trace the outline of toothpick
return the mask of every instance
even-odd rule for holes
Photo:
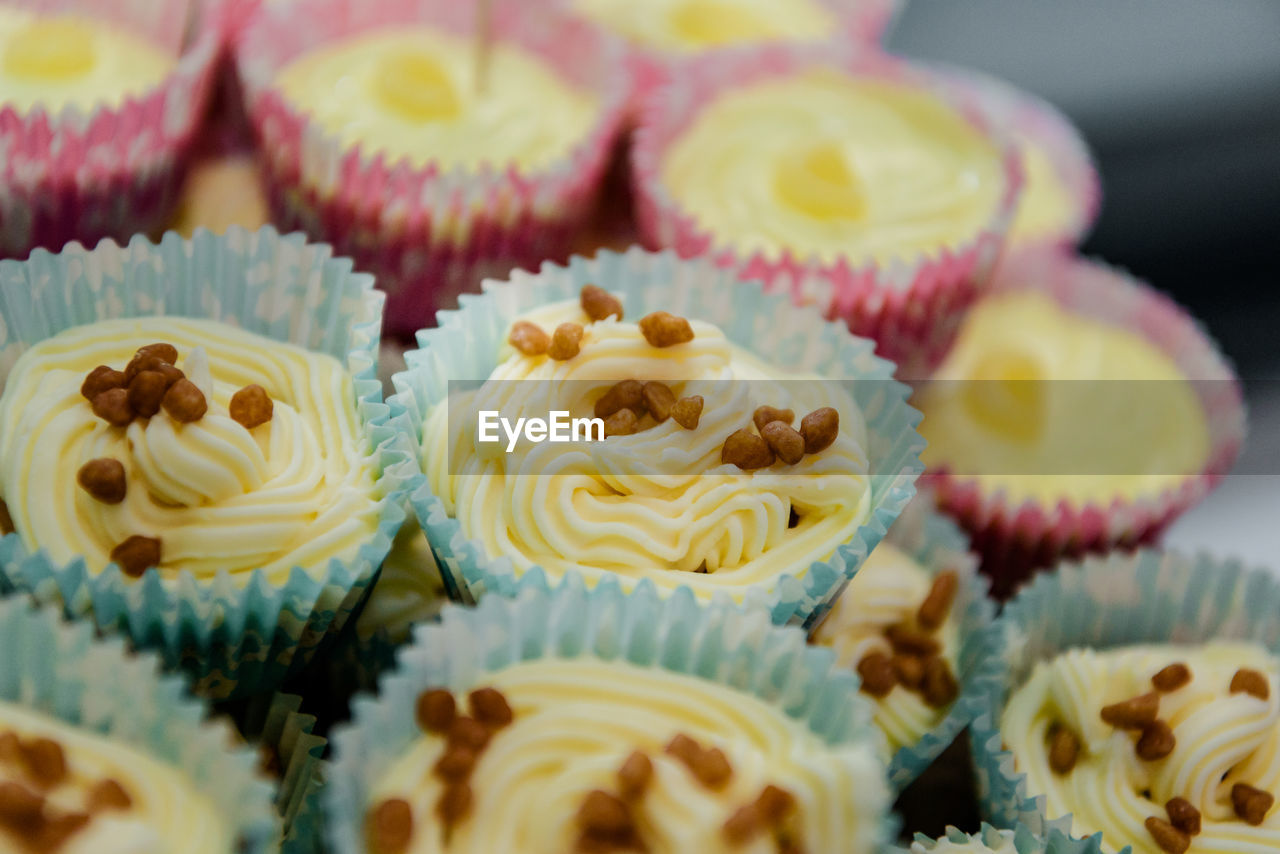
[[[476,0],[475,45],[475,77],[478,93],[483,96],[488,88],[489,69],[492,49],[492,0]]]

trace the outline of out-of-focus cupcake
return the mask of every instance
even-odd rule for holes
[[[6,383],[0,403],[0,495],[7,504],[7,534],[0,543],[0,583],[91,616],[102,629],[117,628],[192,673],[200,690],[214,698],[267,690],[302,665],[361,599],[405,517],[402,501],[420,477],[411,448],[390,426],[375,372],[382,295],[327,248],[265,229],[252,234],[234,228],[223,238],[200,232],[189,242],[170,234],[158,246],[136,238],[127,248],[105,242],[92,251],[73,245],[57,256],[38,251],[29,262],[0,262]]]
[[[948,827],[946,835],[935,840],[917,834],[906,854],[989,854],[1101,854],[1100,838],[1096,836],[1085,839],[1073,839],[1053,829],[1045,839],[1033,833],[1024,825],[1019,825],[1014,829],[998,829],[984,823],[979,833],[967,834],[953,827]]]
[[[1239,383],[1214,343],[1184,310],[1145,285],[1096,263],[1046,254],[1017,258],[1003,265],[992,293],[971,312],[952,352],[914,400],[924,413],[925,459],[942,507],[971,532],[997,595],[1006,596],[1031,572],[1060,558],[1150,542],[1181,513],[1201,499],[1230,468],[1244,439],[1245,419]]]
[[[25,257],[34,246],[58,249],[71,239],[91,244],[108,237],[121,239],[162,228],[175,204],[186,160],[204,115],[219,48],[218,28],[201,25],[197,5],[189,0],[156,5],[114,0],[52,3],[8,0],[0,5],[0,257]]]
[[[223,724],[202,721],[207,710],[187,697],[179,678],[158,675],[155,657],[127,655],[121,639],[96,640],[88,623],[63,624],[52,610],[34,610],[22,597],[0,600],[0,806],[0,851],[82,854],[123,851],[174,854],[263,854],[280,850],[280,828],[271,806],[272,787],[255,774],[255,756],[249,749],[232,747],[233,733]]]
[[[893,825],[875,730],[851,674],[834,669],[830,654],[807,646],[801,630],[771,627],[766,613],[699,607],[688,591],[663,599],[647,581],[629,595],[608,579],[588,592],[577,578],[554,592],[526,585],[515,598],[487,597],[475,610],[447,605],[440,623],[422,627],[375,699],[358,704],[353,724],[334,735],[334,765],[325,795],[329,849],[340,854],[444,851],[581,851],[722,852],[792,850],[872,853],[888,840]]]
[[[834,46],[822,49],[775,47],[729,53],[700,60],[644,101],[633,154],[641,236],[652,247],[672,247],[684,256],[707,255],[720,264],[848,323],[854,333],[875,339],[884,356],[900,363],[900,376],[915,376],[944,353],[964,313],[985,285],[1014,212],[1021,179],[1016,149],[989,125],[982,110],[937,75],[886,56]]]
[[[628,588],[648,578],[665,594],[688,587],[703,601],[720,595],[770,610],[777,622],[808,622],[819,618],[914,493],[919,441],[902,386],[891,379],[892,366],[872,354],[872,344],[778,296],[771,297],[712,264],[634,250],[622,255],[609,252],[494,283],[419,335],[419,350],[405,354],[409,369],[393,378],[403,429],[419,440],[428,481],[410,498],[452,595],[472,599],[488,592],[511,593],[523,577],[552,587],[571,575],[584,575],[591,584],[616,576]],[[565,441],[538,442],[536,437],[498,443],[480,419],[546,418],[564,412],[587,428]]]
[[[1003,639],[1003,672],[972,730],[980,802],[988,818],[997,823],[1021,821],[1041,833],[1053,827],[1079,835],[1101,833],[1104,848],[1146,854],[1205,851],[1266,852],[1280,847],[1280,810],[1273,809],[1280,773],[1274,759],[1280,749],[1280,589],[1272,571],[1246,570],[1234,562],[1146,551],[1093,559],[1038,578],[1008,603],[997,623]]]
[[[478,55],[477,5],[445,0],[413,0],[357,5],[339,0],[306,0],[263,8],[253,18],[240,44],[239,67],[267,169],[273,215],[278,223],[332,243],[388,291],[387,330],[405,334],[430,323],[437,308],[453,307],[460,293],[477,290],[482,277],[565,256],[590,213],[620,124],[627,91],[622,47],[583,22],[565,18],[543,4],[504,0],[493,4],[487,62]]]
[[[986,581],[977,574],[977,560],[968,550],[968,539],[953,523],[933,510],[927,494],[914,500],[890,529],[886,539],[873,550],[824,619],[813,632],[812,643],[834,649],[838,664],[859,673],[862,693],[874,703],[874,724],[884,733],[891,758],[888,778],[898,791],[924,772],[979,712],[984,695],[983,681],[994,677],[990,627],[995,608],[986,595]]]

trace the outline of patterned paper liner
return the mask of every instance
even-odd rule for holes
[[[1004,599],[1030,574],[1063,558],[1153,543],[1174,519],[1203,499],[1231,468],[1243,444],[1246,430],[1245,406],[1238,379],[1213,340],[1191,315],[1167,297],[1126,274],[1099,263],[1050,252],[1017,254],[1002,263],[991,292],[1032,289],[1042,292],[1075,313],[1111,323],[1143,336],[1171,358],[1189,380],[1202,406],[1209,427],[1210,453],[1201,472],[1185,478],[1177,487],[1133,501],[1121,500],[1077,506],[1064,501],[1050,507],[1031,498],[1016,506],[1001,492],[986,492],[978,480],[941,470],[927,472],[925,478],[937,492],[940,506],[973,535],[973,547],[982,557],[983,570],[993,578],[992,594]]]
[[[686,65],[679,80],[658,90],[644,102],[631,153],[640,233],[647,246],[673,248],[683,257],[708,256],[747,279],[763,280],[769,290],[786,292],[796,304],[814,304],[829,317],[843,319],[855,334],[876,340],[881,355],[899,364],[899,378],[921,377],[940,360],[953,339],[965,312],[981,293],[998,258],[1014,214],[1022,183],[1022,165],[1016,146],[988,123],[982,106],[929,71],[882,54],[839,45],[825,47],[772,45],[761,48],[721,52]],[[665,156],[707,104],[728,91],[768,79],[823,66],[929,89],[950,102],[978,129],[991,139],[1002,154],[1005,189],[986,226],[968,241],[927,254],[898,259],[886,265],[855,258],[841,258],[833,263],[785,252],[777,258],[760,251],[748,253],[706,229],[672,197],[661,181]]]
[[[156,656],[127,654],[121,638],[96,639],[91,625],[83,621],[63,623],[53,608],[33,608],[22,596],[0,600],[0,698],[133,747],[155,759],[179,768],[197,791],[211,799],[240,842],[235,850],[253,854],[278,851],[280,828],[272,806],[272,786],[256,774],[256,755],[246,747],[232,747],[234,735],[223,721],[206,721],[207,709],[188,695],[180,677],[159,674]]]
[[[21,0],[20,5],[53,14],[78,10],[128,27],[181,57],[172,72],[160,86],[115,108],[102,106],[87,114],[72,105],[53,115],[40,108],[23,114],[0,103],[0,257],[24,257],[36,246],[58,249],[73,239],[92,244],[103,238],[126,239],[138,232],[153,232],[163,226],[177,201],[185,161],[203,120],[221,44],[217,27],[196,26],[191,40],[185,38],[195,6],[192,0],[159,3],[149,0]]]
[[[1026,825],[1018,824],[1014,829],[998,829],[983,822],[979,833],[967,834],[954,827],[948,827],[946,835],[936,840],[917,834],[911,847],[904,849],[894,849],[895,854],[929,854],[944,847],[947,852],[955,850],[950,846],[971,845],[976,853],[977,846],[994,851],[1012,841],[1016,854],[1102,854],[1100,834],[1084,839],[1073,839],[1056,830],[1051,830],[1047,839],[1036,835]]]
[[[1240,562],[1203,555],[1193,557],[1144,549],[1133,554],[1093,557],[1038,577],[1006,605],[996,624],[1001,643],[1001,678],[992,682],[985,709],[970,727],[980,806],[985,817],[1000,827],[1022,822],[1039,834],[1054,828],[1070,833],[1071,815],[1048,819],[1044,796],[1029,791],[1027,778],[1015,770],[1013,753],[1003,749],[998,722],[1010,688],[1024,681],[1034,665],[1072,647],[1108,648],[1143,643],[1197,643],[1220,639],[1256,641],[1274,652],[1280,652],[1280,583],[1268,569],[1246,569]]]
[[[0,590],[26,591],[41,601],[61,602],[68,614],[91,614],[101,630],[120,629],[140,647],[156,649],[168,666],[187,669],[202,694],[216,700],[268,690],[306,663],[329,632],[338,630],[362,597],[405,517],[404,499],[421,477],[413,447],[391,425],[376,372],[383,295],[373,290],[370,276],[352,273],[350,260],[334,258],[329,246],[307,243],[302,235],[281,236],[270,227],[251,234],[235,227],[221,238],[200,229],[190,242],[168,233],[158,246],[138,236],[125,247],[106,241],[91,251],[73,243],[57,256],[38,249],[27,262],[0,261],[0,375],[5,375],[24,349],[64,329],[112,317],[170,315],[213,319],[334,356],[344,362],[355,381],[358,408],[379,472],[377,485],[383,496],[378,530],[352,560],[306,570],[296,566],[284,586],[274,587],[259,570],[239,580],[222,571],[212,582],[199,582],[187,571],[175,577],[148,571],[141,580],[127,579],[114,564],[97,574],[88,571],[82,558],[57,566],[43,549],[31,552],[16,533],[0,539]]]
[[[589,133],[571,152],[547,168],[530,172],[511,165],[489,165],[479,171],[410,166],[407,160],[388,162],[383,155],[348,146],[287,104],[274,85],[276,73],[290,61],[323,41],[409,21],[428,23],[456,33],[471,34],[475,25],[473,4],[444,0],[385,0],[375,4],[338,0],[307,0],[305,14],[293,11],[296,4],[263,8],[246,29],[237,59],[253,122],[263,151],[275,222],[333,243],[337,250],[354,258],[359,269],[372,272],[388,295],[387,332],[405,335],[431,322],[437,309],[455,307],[460,293],[476,290],[484,276],[504,274],[518,265],[533,269],[543,258],[566,259],[573,239],[590,215],[622,120],[628,86],[623,47],[582,22],[559,16],[542,4],[508,0],[493,4],[494,40],[513,42],[539,56],[567,80],[598,95],[598,116]]]
[[[901,397],[906,387],[892,380],[892,365],[874,355],[872,342],[851,336],[842,325],[823,321],[815,310],[792,306],[782,295],[764,295],[759,283],[736,281],[733,273],[704,260],[679,260],[673,252],[650,253],[634,248],[622,254],[602,250],[593,260],[574,256],[567,267],[546,263],[538,274],[515,272],[508,283],[486,281],[483,295],[464,297],[460,311],[439,313],[439,327],[418,332],[418,349],[405,354],[409,369],[392,377],[397,393],[387,401],[397,413],[392,422],[420,442],[424,418],[434,406],[447,398],[449,380],[483,380],[492,373],[509,325],[516,316],[548,303],[576,298],[585,284],[594,283],[618,295],[629,318],[659,309],[716,323],[731,342],[748,347],[756,357],[833,379],[868,380],[850,383],[850,390],[867,420],[872,510],[866,522],[826,560],[779,575],[771,586],[755,585],[726,591],[751,606],[768,609],[777,623],[795,622],[810,625],[823,615],[914,494],[923,442],[914,428],[920,416]],[[465,539],[458,521],[448,516],[441,501],[424,481],[409,499],[433,549],[450,596],[472,602],[489,591],[509,595],[517,588],[517,577],[509,558],[489,558],[479,541]],[[539,567],[532,568],[522,578],[546,587],[558,584]]]
[[[830,651],[807,646],[804,633],[790,627],[772,627],[764,612],[698,604],[687,588],[663,598],[648,580],[626,594],[614,578],[606,579],[589,591],[577,575],[552,592],[525,577],[512,598],[491,595],[474,608],[446,605],[440,623],[417,627],[414,641],[398,658],[398,670],[383,681],[378,698],[364,697],[356,702],[353,722],[334,733],[334,759],[324,797],[328,849],[341,854],[360,851],[364,813],[371,786],[420,732],[414,718],[415,697],[427,687],[442,686],[461,691],[474,686],[484,675],[521,662],[550,657],[589,657],[661,668],[727,685],[777,706],[831,745],[860,745],[879,756],[881,735],[870,722],[870,706],[859,696],[857,675],[836,668]],[[861,788],[858,808],[880,811],[870,842],[888,843],[896,826],[886,785],[882,791]]]

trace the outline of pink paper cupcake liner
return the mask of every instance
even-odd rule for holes
[[[830,317],[844,320],[854,334],[876,340],[879,354],[899,364],[899,379],[924,376],[941,359],[954,338],[964,314],[984,288],[1001,251],[1022,184],[1021,162],[1015,146],[988,122],[982,107],[933,73],[880,53],[846,46],[811,47],[772,45],[761,48],[719,53],[687,65],[680,79],[656,91],[642,104],[640,126],[635,135],[632,162],[640,235],[649,248],[672,248],[685,257],[706,255],[722,266],[738,270],[742,278],[764,281],[767,289],[787,291],[796,304],[817,304]],[[865,259],[844,257],[833,263],[786,253],[778,257],[746,252],[717,237],[678,204],[661,184],[661,167],[667,150],[693,121],[704,106],[724,92],[769,78],[822,66],[835,67],[851,74],[919,85],[941,94],[999,147],[1003,159],[1005,190],[986,227],[965,243],[927,255],[901,259],[885,266]]]
[[[627,85],[623,47],[584,23],[560,17],[542,5],[515,0],[501,0],[493,6],[494,39],[513,42],[543,58],[566,79],[599,95],[599,116],[586,138],[564,157],[543,171],[525,172],[512,166],[494,166],[477,172],[443,171],[435,164],[420,168],[345,146],[288,104],[274,85],[275,74],[293,58],[330,38],[414,21],[469,35],[474,29],[474,6],[454,0],[381,0],[376,4],[339,0],[314,0],[305,3],[305,14],[294,11],[298,4],[262,8],[250,23],[239,44],[237,63],[248,98],[250,117],[261,145],[274,220],[283,227],[303,230],[356,260],[357,268],[374,273],[387,295],[386,330],[402,335],[433,324],[435,310],[455,306],[460,292],[477,291],[482,278],[503,275],[516,267],[532,268],[545,259],[567,259],[575,237],[590,217],[625,109]]]
[[[160,86],[115,108],[102,106],[87,114],[71,106],[53,114],[39,108],[22,114],[0,101],[0,257],[24,257],[37,246],[58,250],[73,239],[90,245],[104,238],[126,241],[133,233],[156,231],[167,221],[177,200],[185,161],[205,114],[220,42],[217,28],[205,26],[192,1],[156,3],[148,0],[31,0],[16,4],[46,14],[80,12],[128,27],[159,45],[182,54],[175,68]]]
[[[1208,423],[1210,452],[1202,470],[1162,493],[1132,501],[1117,499],[1107,504],[1073,505],[1064,501],[1052,507],[1030,500],[1015,506],[1001,493],[990,493],[973,479],[942,470],[928,471],[924,479],[936,492],[939,506],[972,534],[974,550],[981,555],[983,571],[992,577],[992,595],[1005,599],[1031,574],[1063,560],[1116,549],[1127,550],[1154,543],[1173,520],[1203,499],[1231,469],[1245,440],[1246,416],[1242,391],[1237,377],[1214,342],[1192,316],[1166,296],[1126,274],[1099,263],[1052,252],[1022,253],[1002,264],[992,286],[993,292],[1033,289],[1044,293],[1075,313],[1113,323],[1140,334],[1171,358],[1192,384]]]

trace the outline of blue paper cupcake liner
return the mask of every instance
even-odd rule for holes
[[[127,654],[122,638],[95,639],[91,625],[83,621],[63,623],[54,609],[33,607],[24,597],[11,597],[0,602],[0,699],[132,747],[183,772],[196,791],[211,799],[217,811],[234,830],[238,851],[253,854],[280,850],[280,823],[272,807],[273,787],[256,775],[256,757],[252,749],[231,747],[235,738],[226,723],[206,720],[206,708],[188,696],[180,677],[159,674],[155,656]]]
[[[1280,579],[1266,569],[1246,569],[1240,562],[1203,555],[1192,557],[1152,549],[1131,554],[1094,558],[1039,576],[1008,603],[995,625],[1001,645],[999,678],[990,681],[984,709],[970,726],[980,808],[986,818],[999,827],[1023,823],[1035,833],[1071,832],[1071,815],[1048,817],[1043,795],[1029,791],[1027,777],[1016,770],[1012,753],[1003,749],[999,720],[1010,689],[1022,683],[1034,665],[1072,647],[1107,648],[1144,643],[1195,643],[1218,639],[1253,641],[1280,653]]]
[[[895,854],[929,854],[955,851],[952,846],[965,845],[982,846],[996,852],[1011,842],[1017,854],[1101,854],[1101,834],[1085,839],[1073,839],[1055,830],[1050,833],[1047,839],[1036,835],[1023,824],[1013,829],[999,829],[984,823],[979,833],[967,834],[953,827],[949,827],[945,836],[935,840],[918,834],[910,847],[896,850]]]
[[[439,622],[418,626],[412,643],[399,654],[397,670],[381,682],[379,697],[360,697],[354,705],[353,722],[333,734],[334,755],[324,798],[327,850],[342,854],[363,851],[364,814],[372,786],[420,733],[415,717],[415,699],[426,687],[470,688],[488,674],[522,662],[546,658],[590,657],[660,668],[726,685],[777,706],[829,744],[864,747],[872,763],[882,750],[882,737],[870,722],[870,706],[859,695],[855,674],[836,669],[831,651],[808,646],[804,633],[792,627],[771,626],[767,614],[726,605],[700,605],[687,587],[661,598],[651,580],[643,580],[629,593],[614,578],[606,578],[589,590],[580,575],[571,575],[553,591],[524,579],[513,597],[488,596],[475,608],[447,605]],[[870,840],[878,851],[893,838],[897,822],[890,810],[888,784],[880,791],[860,789],[858,807],[876,812]]]
[[[60,603],[69,615],[90,614],[101,630],[122,630],[138,647],[156,649],[167,665],[188,670],[199,693],[217,699],[269,690],[306,663],[329,632],[340,627],[361,598],[406,516],[405,498],[421,478],[416,452],[400,431],[392,429],[376,371],[383,298],[367,275],[353,273],[351,261],[333,257],[329,246],[307,243],[302,235],[281,236],[271,227],[250,233],[234,227],[223,237],[200,230],[187,242],[170,232],[156,245],[139,236],[124,247],[105,241],[92,250],[73,243],[56,255],[37,249],[26,262],[0,261],[0,374],[5,374],[26,348],[70,327],[116,317],[170,315],[216,320],[339,358],[351,373],[369,450],[375,454],[382,500],[378,530],[353,558],[306,570],[296,566],[283,586],[275,586],[257,569],[245,583],[222,571],[212,582],[199,582],[188,571],[169,578],[152,571],[137,580],[127,578],[113,564],[99,574],[89,572],[82,558],[57,566],[43,550],[30,550],[16,534],[0,539],[0,591],[26,591],[39,601]]]
[[[847,543],[840,544],[828,559],[777,577],[772,586],[758,585],[735,591],[748,606],[768,608],[775,622],[811,625],[822,616],[915,493],[915,480],[923,470],[918,456],[924,445],[915,429],[921,416],[906,403],[908,388],[892,380],[894,365],[875,356],[873,342],[852,336],[843,324],[825,321],[815,309],[794,307],[785,295],[766,295],[759,283],[738,281],[732,273],[704,260],[680,260],[673,252],[651,253],[634,249],[622,254],[602,250],[594,259],[575,257],[565,266],[546,263],[538,273],[515,272],[507,283],[485,282],[483,295],[462,296],[460,310],[439,312],[439,327],[418,332],[418,349],[406,353],[407,370],[392,377],[397,393],[388,400],[396,414],[392,421],[420,444],[424,420],[432,409],[447,398],[450,380],[486,379],[495,367],[510,324],[516,316],[548,303],[577,298],[585,284],[596,284],[620,297],[628,317],[637,317],[657,309],[716,323],[732,343],[747,347],[762,359],[834,379],[868,381],[850,383],[851,391],[867,421],[871,500],[870,516]],[[489,591],[509,595],[519,586],[510,559],[488,557],[477,540],[468,540],[425,480],[409,498],[440,566],[450,596],[471,602]],[[549,588],[558,583],[537,566],[522,574]]]

